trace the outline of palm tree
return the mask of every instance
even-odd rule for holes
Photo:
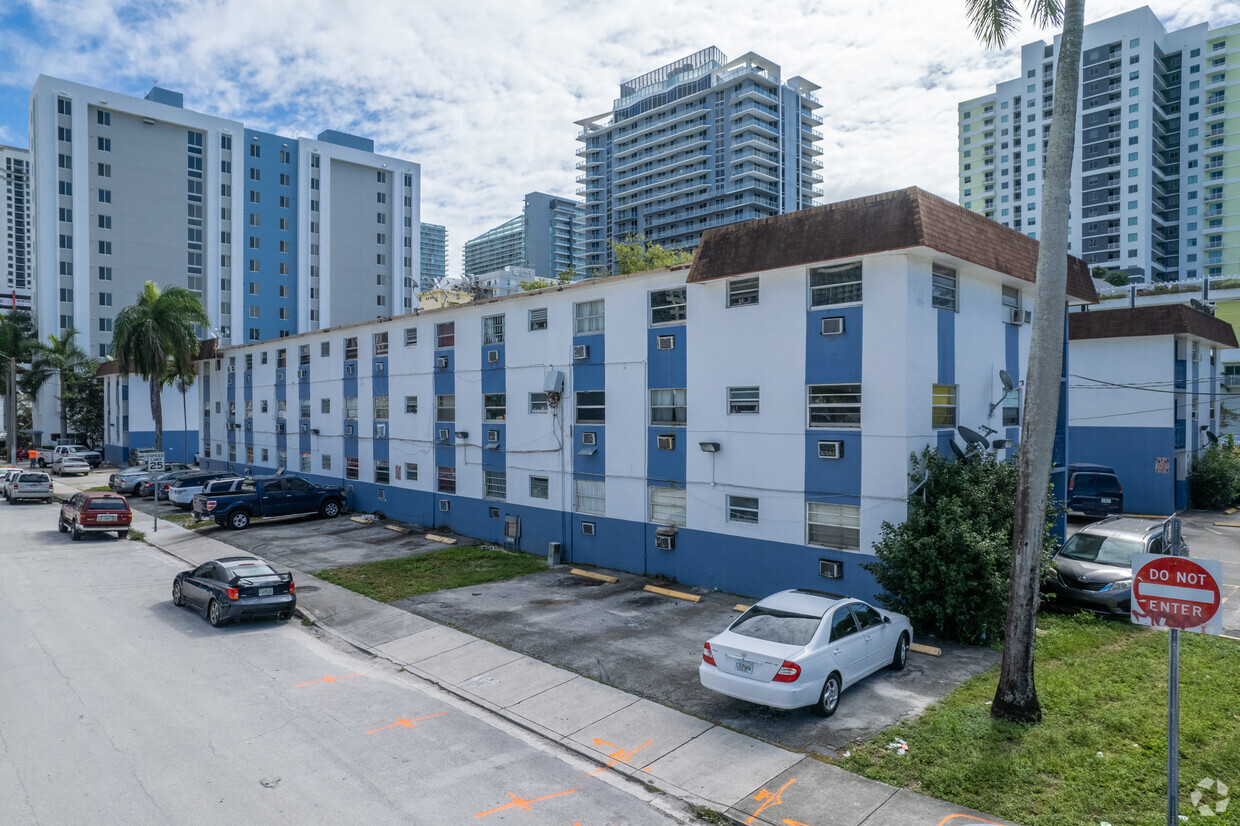
[[[155,450],[162,451],[163,424],[161,394],[171,374],[189,372],[198,351],[199,337],[197,330],[208,326],[209,319],[198,297],[185,287],[173,286],[161,290],[153,281],[147,281],[135,304],[123,308],[114,319],[113,349],[121,376],[127,376],[133,373],[148,381],[152,416],[155,429]]]
[[[17,377],[22,365],[27,364],[37,343],[34,324],[29,312],[15,310],[7,316],[0,315],[0,384],[5,394],[5,408],[7,421],[5,425],[9,462],[15,465],[18,436],[17,398],[18,382]]]
[[[188,443],[188,423],[186,393],[189,388],[193,385],[196,378],[196,366],[192,361],[182,365],[172,365],[166,380],[168,385],[175,387],[182,394],[183,410],[183,455],[186,457],[184,461],[189,464]]]
[[[68,411],[65,401],[65,385],[72,377],[82,375],[88,370],[92,360],[75,342],[77,331],[70,327],[62,337],[49,333],[47,344],[37,344],[32,356],[30,369],[26,373],[22,382],[24,391],[31,396],[36,396],[52,377],[57,380],[58,393],[56,397],[59,408],[59,431],[61,440],[68,440]]]
[[[1031,20],[1041,27],[1063,24],[1056,73],[1052,120],[1043,185],[1035,300],[1038,311],[1033,320],[1027,373],[1014,521],[1011,577],[1001,674],[991,709],[992,718],[1034,723],[1041,720],[1033,670],[1036,613],[1038,605],[1048,479],[1050,475],[1058,413],[1066,307],[1068,222],[1083,30],[1084,0],[1025,0]],[[1014,0],[966,0],[967,13],[975,34],[986,46],[1001,47],[1018,26],[1021,15]]]

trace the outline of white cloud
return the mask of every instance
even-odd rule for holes
[[[822,86],[826,202],[915,184],[953,199],[956,189],[956,104],[1016,75],[1020,44],[1054,36],[1025,27],[1002,53],[988,52],[973,39],[964,17],[964,2],[885,0],[856,4],[802,0],[758,7],[752,1],[587,3],[576,0],[488,0],[442,3],[384,0],[229,0],[162,2],[107,0],[30,0],[28,13],[43,24],[27,30],[13,13],[0,12],[0,85],[25,93],[39,72],[142,95],[153,82],[184,93],[187,107],[243,120],[254,128],[308,136],[330,127],[374,138],[379,151],[422,163],[423,220],[449,226],[453,270],[459,266],[462,242],[518,213],[526,191],[574,194],[577,120],[609,111],[620,82],[712,44],[733,58],[751,50],[780,64],[786,77],[802,75]],[[1171,29],[1208,21],[1215,27],[1240,20],[1236,0],[1155,2],[1153,9]],[[1089,0],[1087,23],[1133,7],[1118,0]],[[12,141],[22,130],[18,123],[0,126]]]

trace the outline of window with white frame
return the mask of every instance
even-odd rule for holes
[[[811,306],[817,308],[858,302],[862,301],[862,265],[859,261],[850,264],[813,268],[809,270],[809,281]]]
[[[807,544],[842,550],[860,550],[860,506],[810,502],[807,505]]]
[[[455,422],[455,395],[436,395],[436,421],[441,422]]]
[[[1017,288],[1005,286],[1002,289],[1002,306],[1018,310],[1021,306],[1021,293]]]
[[[344,342],[345,352],[344,356],[346,360],[354,360],[358,358],[358,341],[357,337],[347,337]]]
[[[729,414],[755,414],[759,412],[759,387],[731,387],[727,388]]]
[[[405,410],[406,414],[416,414],[418,411],[418,400],[417,396],[405,396]]]
[[[649,318],[651,326],[679,323],[686,321],[687,299],[687,289],[683,287],[653,291],[649,292]]]
[[[733,307],[755,305],[759,303],[759,281],[757,277],[730,280],[727,284],[727,307]]]
[[[648,486],[648,493],[650,521],[656,524],[684,527],[687,523],[686,508],[686,489],[660,486]]]
[[[456,471],[455,467],[449,467],[439,466],[437,468],[436,491],[444,493],[456,493]]]
[[[932,264],[932,306],[936,308],[954,311],[958,311],[957,292],[957,274],[955,269],[939,264]]]
[[[727,521],[751,524],[759,524],[759,499],[755,497],[727,495]]]
[[[546,413],[549,409],[548,394],[545,392],[531,392],[529,395],[529,413]]]
[[[455,322],[443,322],[435,325],[436,335],[436,347],[441,349],[454,347],[455,338]]]
[[[932,427],[937,429],[944,428],[955,428],[957,419],[957,385],[935,384],[932,387]]]
[[[374,419],[381,420],[385,420],[389,418],[389,396],[373,396],[374,410]]]
[[[484,421],[504,421],[506,417],[506,394],[501,393],[499,394],[484,394],[483,398],[484,408]]]
[[[388,333],[385,331],[372,334],[373,352],[374,356],[378,356],[387,355],[388,351]]]
[[[574,304],[574,333],[580,335],[604,332],[604,299],[598,299],[592,301],[582,302]]]
[[[1002,405],[1002,425],[1005,427],[1014,427],[1019,426],[1020,422],[1021,406],[1021,392],[1019,387],[1015,387],[1010,391],[1006,392],[1001,403]]]
[[[331,402],[330,398],[321,398],[321,413],[325,414],[329,414],[331,411]]]
[[[346,457],[346,479],[351,480],[359,480],[359,459],[356,457]]]
[[[813,428],[853,428],[861,426],[861,384],[821,384],[808,386],[808,427]]]
[[[537,308],[529,310],[529,331],[547,330],[548,326],[547,308]]]
[[[321,457],[321,466],[323,470],[331,470],[332,466],[332,460],[330,454],[323,454]]]
[[[575,420],[576,424],[603,424],[605,420],[605,391],[576,391]]]
[[[307,452],[300,453],[300,461],[299,468],[301,472],[306,473],[311,472],[311,454]]]
[[[604,480],[586,479],[574,479],[574,507],[577,512],[601,515],[605,514],[605,484]]]
[[[483,345],[495,345],[504,343],[504,327],[505,315],[495,315],[482,318],[483,336]]]
[[[687,419],[686,389],[650,389],[650,425],[655,426],[664,426],[685,427]]]
[[[344,402],[344,418],[347,420],[356,420],[358,417],[358,397],[345,397]]]
[[[418,465],[415,463],[405,463],[404,467],[405,471],[405,481],[418,481]]]
[[[506,471],[484,470],[484,498],[494,500],[506,500]]]
[[[390,466],[388,461],[380,460],[375,460],[374,467],[374,482],[377,484],[389,484],[390,480]]]
[[[549,477],[529,476],[529,494],[531,498],[549,500]]]

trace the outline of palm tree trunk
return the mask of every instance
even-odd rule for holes
[[[1007,608],[1001,673],[990,713],[993,718],[1024,722],[1041,721],[1033,669],[1036,614],[1038,605],[1048,481],[1051,468],[1064,364],[1063,353],[1065,330],[1069,201],[1080,76],[1084,0],[1067,0],[1056,73],[1053,114],[1042,200],[1042,222],[1036,274],[1036,309],[1032,326],[1019,459],[1019,474],[1014,517],[1010,596]]]
[[[59,394],[57,400],[59,407],[60,439],[65,442],[72,441],[69,436],[68,431],[68,418],[67,409],[65,403],[65,397],[64,376],[63,372],[58,372],[56,377],[59,389]]]
[[[162,401],[161,396],[163,384],[160,377],[152,376],[149,381],[150,391],[150,405],[155,431],[155,441],[154,450],[162,451],[163,422],[162,417]]]
[[[183,405],[183,461],[189,465],[188,442],[188,424],[186,403],[186,390],[183,385],[181,390]]]

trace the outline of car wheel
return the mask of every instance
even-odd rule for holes
[[[841,676],[836,672],[832,672],[826,679],[819,699],[813,708],[815,713],[825,718],[832,716],[838,708],[841,688]]]
[[[123,540],[127,540],[129,537],[129,530],[128,529],[124,530],[120,530],[116,531],[118,539]]]
[[[892,670],[899,671],[903,670],[906,665],[909,646],[909,639],[907,634],[902,633],[896,647],[890,667]]]
[[[341,509],[340,503],[333,500],[324,503],[321,507],[321,513],[324,518],[334,518],[340,515]]]
[[[249,514],[243,510],[239,510],[228,516],[228,523],[229,527],[236,530],[240,530],[245,528],[249,525],[250,518]]]
[[[221,618],[219,603],[215,600],[211,600],[208,607],[208,620],[213,627],[220,627],[227,621]]]
[[[43,459],[39,459],[38,462],[38,467],[42,468],[46,468],[47,464],[45,460]]]
[[[69,532],[62,518],[58,522],[58,532],[63,533]]]
[[[174,581],[172,592],[172,601],[175,606],[180,607],[184,605],[184,601],[182,597],[180,581]]]
[[[83,538],[83,533],[77,523],[74,523],[71,527],[71,538],[75,541],[79,541]]]
[[[136,483],[132,488],[131,495],[140,496],[139,490],[140,486],[140,483]]]

